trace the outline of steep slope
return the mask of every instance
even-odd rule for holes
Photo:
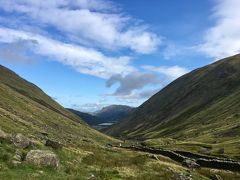
[[[101,121],[102,122],[116,122],[125,118],[132,112],[133,112],[135,108],[129,106],[121,105],[113,105],[102,108],[100,111],[95,112],[94,115],[98,117]]]
[[[43,134],[48,134],[49,137],[55,139],[60,140],[64,143],[79,143],[79,138],[89,138],[95,141],[108,141],[110,138],[92,129],[85,124],[79,117],[68,111],[57,103],[43,92],[43,91],[33,84],[23,79],[13,72],[6,68],[0,65],[0,129],[1,129],[7,132],[20,132],[26,134],[30,134],[39,138],[41,138]]]
[[[80,117],[81,119],[91,126],[100,124],[101,123],[102,123],[100,119],[96,116],[92,115],[88,113],[81,112],[73,109],[68,108],[68,110]]]
[[[240,55],[236,55],[216,62],[207,66],[195,70],[179,78],[167,86],[143,104],[130,116],[124,120],[108,129],[107,133],[117,136],[124,135],[133,138],[140,138],[144,139],[151,138],[168,137],[180,139],[197,140],[202,142],[206,142],[238,140],[240,135]]]

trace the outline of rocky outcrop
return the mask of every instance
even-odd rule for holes
[[[57,157],[53,152],[45,150],[31,150],[31,151],[27,153],[25,160],[27,163],[32,164],[38,166],[47,166],[55,168],[58,168],[60,163],[59,164],[59,159]]]
[[[19,133],[20,134],[18,134],[14,137],[13,137],[12,141],[14,145],[18,148],[24,149],[27,148],[32,145],[31,141],[26,137],[23,135]]]

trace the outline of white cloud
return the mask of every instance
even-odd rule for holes
[[[110,77],[106,83],[107,88],[113,86],[111,85],[118,84],[119,82],[119,86],[113,94],[110,95],[117,96],[128,96],[132,94],[135,90],[139,90],[143,88],[148,85],[154,84],[158,84],[160,81],[158,75],[151,73],[141,73],[136,71],[128,74],[124,76],[120,74],[112,76],[111,79]]]
[[[205,43],[200,46],[200,51],[202,51],[208,55],[215,58],[221,58],[229,56],[240,53],[240,9],[239,11],[240,5],[240,1],[238,0],[216,0],[217,4],[214,10],[212,17],[216,19],[216,21],[215,25],[208,30],[204,38],[204,42]]]
[[[97,111],[103,108],[104,107],[108,106],[111,104],[107,104],[96,102],[98,103],[88,103],[80,105],[76,104],[73,104],[69,107],[74,109],[76,110],[80,110],[79,111],[92,113]]]
[[[13,63],[31,63],[34,61],[32,56],[31,56],[27,53],[32,43],[28,41],[19,41],[17,42],[10,43],[2,45],[1,44],[0,53],[0,59],[3,61]]]
[[[113,49],[124,48],[130,49],[139,53],[150,53],[157,49],[160,42],[159,38],[155,34],[148,31],[145,25],[141,25],[137,20],[125,15],[121,12],[112,11],[111,9],[116,9],[110,1],[102,0],[49,0],[42,1],[30,0],[14,1],[16,0],[10,0],[6,1],[0,1],[0,8],[8,12],[21,13],[21,17],[24,17],[22,23],[25,25],[29,23],[39,26],[51,26],[69,37],[76,40],[81,43],[93,44],[101,48]]]
[[[157,72],[164,75],[168,77],[170,81],[173,80],[174,80],[183,75],[189,72],[189,70],[183,67],[177,66],[172,66],[168,67],[164,66],[143,66],[143,68],[149,71]]]
[[[118,58],[106,56],[100,52],[95,50],[72,44],[63,43],[49,38],[44,37],[40,35],[30,33],[6,28],[0,28],[0,43],[10,44],[20,42],[26,42],[31,43],[31,51],[36,54],[47,57],[50,59],[58,61],[64,64],[72,67],[78,71],[82,73],[92,75],[103,78],[108,78],[112,76],[117,73],[126,74],[135,70],[135,68],[129,65],[130,57],[118,57]]]

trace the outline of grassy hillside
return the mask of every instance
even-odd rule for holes
[[[7,132],[14,132],[29,133],[37,137],[41,137],[41,133],[48,133],[49,137],[63,141],[63,143],[78,143],[79,138],[93,138],[100,141],[108,141],[109,138],[90,128],[77,116],[68,111],[61,106],[44,93],[41,89],[21,78],[13,72],[1,66],[0,69],[0,125],[1,129]]]
[[[151,139],[167,137],[183,141],[195,141],[213,144],[225,143],[224,145],[230,153],[236,153],[239,148],[240,124],[240,55],[235,55],[235,56],[224,59],[204,67],[195,70],[179,78],[167,86],[143,104],[129,117],[120,123],[115,125],[106,132],[116,136],[123,135],[132,138]]]
[[[150,179],[175,179],[192,177],[193,179],[206,180],[213,174],[217,174],[232,179],[239,177],[238,174],[224,171],[217,170],[213,172],[209,169],[203,169],[196,171],[189,171],[189,169],[165,157],[159,156],[158,160],[154,159],[149,154],[114,148],[105,147],[106,143],[118,144],[118,140],[111,138],[96,131],[87,126],[81,119],[65,109],[58,104],[37,87],[21,78],[11,71],[1,66],[0,69],[0,161],[0,179],[6,180],[13,179],[94,179],[100,180],[125,179],[133,180]],[[30,150],[47,150],[53,152],[59,160],[60,165],[57,169],[49,167],[37,166],[29,164],[24,159]],[[23,149],[17,147],[12,143],[12,139],[17,133],[21,133],[33,142],[33,146]],[[61,149],[55,149],[44,145],[47,138],[57,141],[65,146]],[[16,155],[20,153],[22,159],[16,162]],[[3,131],[7,134],[7,139],[3,140]]]

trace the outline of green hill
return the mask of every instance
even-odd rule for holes
[[[143,104],[129,117],[107,130],[107,133],[116,136],[125,136],[129,138],[145,139],[170,138],[185,142],[195,141],[203,143],[218,144],[224,143],[222,146],[226,148],[229,154],[234,153],[239,157],[240,127],[240,55],[236,55],[216,62],[207,66],[195,70],[179,78],[167,86]]]
[[[29,133],[37,137],[41,135],[41,133],[47,133],[49,137],[63,141],[63,143],[68,143],[68,141],[74,143],[78,143],[79,137],[83,137],[90,138],[102,141],[106,141],[109,139],[107,136],[103,135],[87,126],[85,122],[84,122],[77,116],[68,111],[57,103],[40,89],[33,84],[26,81],[13,72],[0,65],[0,128],[7,132],[20,132],[25,134]]]

